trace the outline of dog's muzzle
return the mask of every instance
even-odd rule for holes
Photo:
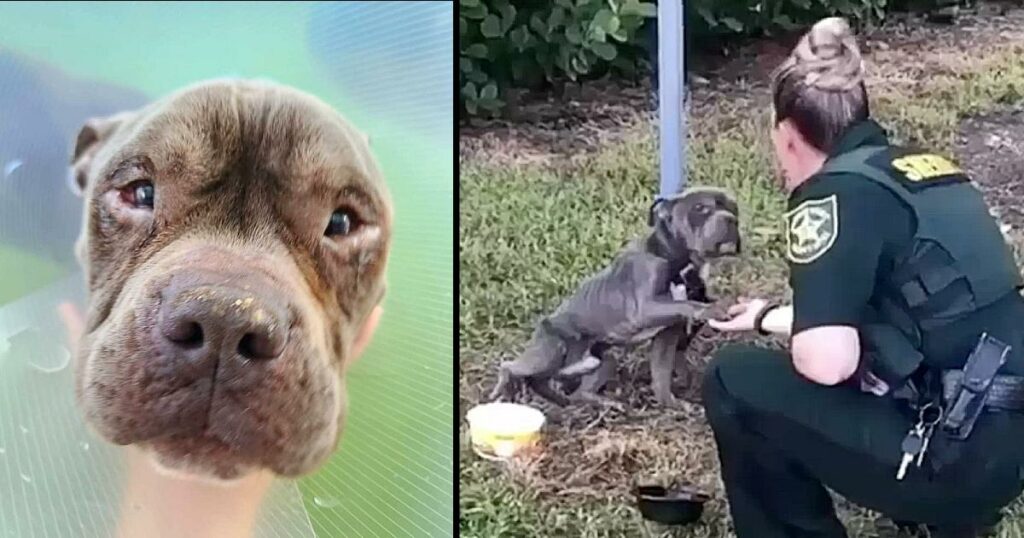
[[[724,242],[719,244],[718,249],[718,253],[721,255],[737,255],[741,253],[741,242],[738,238],[734,241]]]
[[[280,356],[287,342],[290,320],[286,301],[272,293],[273,288],[261,281],[250,282],[250,290],[219,283],[219,275],[193,270],[186,274],[176,275],[161,293],[162,298],[157,325],[159,333],[156,343],[165,353],[180,356],[185,362],[194,362],[202,358],[213,360],[271,360]]]

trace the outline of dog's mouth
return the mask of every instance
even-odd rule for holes
[[[722,256],[737,255],[740,253],[740,244],[738,240],[734,242],[724,242],[719,244],[717,250],[717,254]]]
[[[710,248],[705,252],[701,253],[702,257],[708,259],[737,256],[741,253],[741,247],[739,241],[730,241],[726,242],[721,242],[709,245]]]
[[[258,466],[258,462],[250,461],[236,449],[211,435],[205,433],[195,436],[175,435],[142,443],[141,448],[149,453],[152,462],[162,474],[179,478],[194,479],[224,483],[240,479]]]

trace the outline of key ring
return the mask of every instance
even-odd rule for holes
[[[919,414],[919,424],[928,427],[936,425],[941,419],[943,415],[943,409],[933,402],[929,402],[920,409]],[[929,410],[934,410],[933,412],[934,418],[927,418],[927,414]]]

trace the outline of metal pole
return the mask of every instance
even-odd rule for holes
[[[662,0],[658,2],[657,23],[658,44],[659,116],[660,182],[659,198],[664,198],[682,190],[686,184],[686,107],[687,103],[684,70],[684,0]]]

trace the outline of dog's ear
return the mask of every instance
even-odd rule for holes
[[[661,221],[666,220],[670,215],[671,204],[669,200],[659,197],[651,206],[649,212],[648,225],[652,227],[658,222]]]
[[[684,193],[680,192],[666,197],[658,197],[652,205],[649,214],[649,226],[653,226],[660,221],[670,221],[674,206],[683,198]]]
[[[72,189],[80,195],[85,189],[95,154],[112,136],[117,130],[130,116],[132,112],[124,112],[103,118],[91,118],[86,121],[79,131],[72,151],[70,180]]]

